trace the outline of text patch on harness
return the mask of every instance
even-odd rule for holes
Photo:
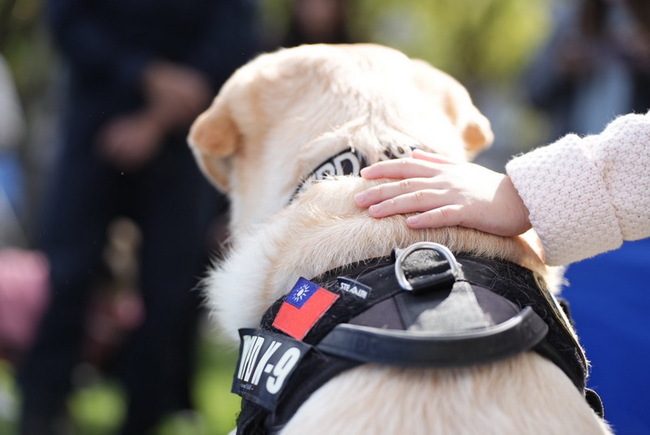
[[[273,332],[250,329],[239,329],[241,343],[236,375],[233,382],[232,393],[237,394],[269,410],[274,409],[287,380],[297,367],[299,362],[312,346],[307,344]]]

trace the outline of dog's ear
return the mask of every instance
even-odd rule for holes
[[[489,121],[474,105],[467,91],[459,84],[449,89],[446,95],[445,108],[447,114],[461,132],[465,145],[465,149],[469,158],[473,158],[476,154],[490,146],[495,138]]]
[[[227,104],[227,97],[221,93],[213,102],[211,106],[195,120],[190,129],[188,141],[198,164],[204,175],[222,192],[227,192],[229,189],[230,157],[236,152],[240,138],[240,133]]]
[[[417,59],[413,59],[415,79],[419,88],[434,98],[439,99],[447,116],[460,132],[465,144],[466,154],[471,157],[492,144],[494,137],[489,120],[475,107],[467,90],[453,77],[435,68],[425,61]]]

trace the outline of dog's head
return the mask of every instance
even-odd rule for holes
[[[189,142],[201,169],[217,188],[229,194],[232,202],[232,225],[235,230],[263,220],[286,205],[302,180],[324,161],[347,148],[355,149],[369,165],[389,155],[409,155],[412,146],[433,151],[458,159],[469,158],[492,143],[493,136],[489,122],[473,104],[465,88],[450,76],[419,60],[410,59],[396,50],[372,44],[320,45],[303,46],[262,55],[240,68],[225,84],[211,106],[194,122],[189,135]]]

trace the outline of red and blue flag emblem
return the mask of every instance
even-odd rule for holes
[[[340,296],[329,291],[324,288],[301,277],[294,286],[291,291],[286,297],[277,314],[273,323],[274,327],[301,341],[316,323]]]

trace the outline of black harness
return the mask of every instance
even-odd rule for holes
[[[542,288],[532,271],[507,261],[481,258],[460,253],[454,256],[445,246],[423,241],[395,253],[390,257],[367,260],[330,271],[309,281],[301,278],[291,292],[276,301],[264,315],[259,329],[241,329],[242,344],[232,392],[243,396],[242,410],[238,418],[238,434],[273,434],[279,432],[311,394],[337,374],[364,363],[375,363],[406,367],[460,367],[486,363],[510,357],[528,350],[534,350],[560,367],[599,415],[603,415],[602,404],[595,392],[585,388],[588,366],[582,349],[569,329],[561,306],[546,288]]]

